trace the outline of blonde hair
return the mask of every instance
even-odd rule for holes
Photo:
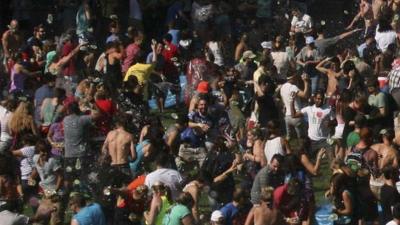
[[[31,103],[26,102],[22,101],[24,102],[20,102],[18,106],[11,117],[9,123],[9,127],[12,133],[15,134],[19,132],[20,131],[27,129],[31,129],[31,126],[33,122],[32,110],[31,112],[32,107]]]

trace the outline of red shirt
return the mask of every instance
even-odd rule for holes
[[[162,54],[167,62],[171,62],[172,61],[171,59],[178,56],[179,53],[178,50],[177,46],[171,43],[167,43],[165,47],[162,53]]]

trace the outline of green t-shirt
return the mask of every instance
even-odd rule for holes
[[[346,142],[347,146],[348,147],[352,147],[358,144],[360,140],[360,137],[358,133],[354,131],[352,132],[348,135]]]
[[[183,218],[187,216],[191,213],[189,209],[185,206],[181,204],[177,204],[172,207],[169,213],[165,215],[163,222],[163,225],[180,225],[182,224],[181,221]]]

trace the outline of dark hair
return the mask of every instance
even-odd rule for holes
[[[366,127],[362,127],[364,128],[361,128],[360,132],[359,136],[360,134],[360,140],[365,141],[367,145],[371,145],[373,140],[373,133],[370,128]]]
[[[73,193],[71,197],[70,195],[70,199],[69,203],[72,204],[77,204],[80,208],[85,206],[86,204],[86,200],[84,196],[82,194],[78,193],[74,193],[74,195]]]
[[[358,114],[359,115],[356,115],[354,120],[355,124],[355,127],[360,128],[365,127],[367,123],[367,118],[366,120],[365,116]]]
[[[205,170],[200,170],[200,172],[198,176],[197,177],[197,181],[199,182],[207,185],[212,184],[213,180],[213,178],[210,173],[211,172],[209,172]]]
[[[335,206],[338,206],[340,203],[341,205],[342,195],[343,191],[347,189],[348,179],[347,175],[340,173],[336,173],[331,177],[331,181],[330,182],[333,187],[333,193],[331,193],[335,200]]]
[[[289,154],[284,157],[284,160],[282,168],[284,168],[285,169],[287,174],[291,174],[294,175],[299,171],[303,170],[303,166],[300,160],[299,156],[298,156],[294,154]]]
[[[171,42],[173,38],[171,34],[168,33],[163,36],[163,40],[166,40],[167,42]]]
[[[366,82],[366,86],[369,87],[375,87],[375,88],[379,86],[379,83],[377,79],[375,78],[370,78],[372,79],[368,79]]]
[[[68,104],[68,110],[69,114],[80,114],[81,112],[80,107],[79,109],[79,104],[75,101]]]
[[[241,202],[242,200],[247,198],[248,196],[247,192],[240,188],[237,188],[234,192],[232,197],[233,201],[237,202]]]
[[[23,136],[22,141],[25,145],[29,145],[30,146],[34,144],[36,139],[36,137],[35,136],[31,134],[26,134],[28,135]]]
[[[356,70],[356,68],[354,62],[353,62],[349,60],[347,61],[343,64],[343,73],[347,74],[352,70]]]
[[[50,152],[51,148],[51,146],[45,141],[41,139],[39,139],[36,143],[35,148],[36,152]]]
[[[123,83],[123,86],[127,89],[133,90],[132,89],[136,88],[139,83],[138,84],[138,80],[136,76],[129,76],[127,80]]]
[[[55,88],[54,91],[54,97],[55,97],[59,99],[65,98],[66,94],[66,93],[65,89],[59,88]]]
[[[118,114],[115,118],[115,124],[118,126],[122,126],[124,128],[128,127],[127,126],[128,120],[129,122],[129,117],[128,115],[124,113],[122,113]]]
[[[279,135],[280,130],[279,127],[278,122],[274,121],[275,120],[270,120],[267,124],[267,130],[269,133],[270,134]]]
[[[323,25],[319,24],[318,23],[315,27],[315,29],[317,34],[324,34],[325,32],[325,27]]]
[[[274,157],[271,158],[271,162],[275,160],[277,160],[280,164],[284,161],[284,157],[280,154],[276,154],[272,156]]]
[[[385,179],[394,179],[392,180],[396,179],[397,175],[397,172],[395,168],[390,165],[389,165],[382,168],[382,172],[384,176]]]
[[[185,205],[186,207],[190,209],[193,206],[194,202],[193,198],[191,194],[186,192],[184,192],[180,194],[176,200],[177,203],[180,204]]]

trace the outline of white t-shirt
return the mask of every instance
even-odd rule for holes
[[[151,188],[154,183],[158,182],[162,182],[162,183],[170,188],[172,197],[174,199],[176,199],[180,193],[181,188],[180,187],[183,180],[183,179],[178,171],[171,169],[166,168],[162,168],[154,171],[148,174],[145,179],[145,185],[149,188]]]
[[[303,32],[303,33],[312,28],[312,20],[310,16],[306,14],[305,14],[301,17],[303,18],[299,18],[295,16],[293,17],[291,22],[291,26],[295,28],[296,31]]]
[[[277,69],[279,79],[286,79],[289,66],[290,58],[287,52],[272,52],[271,55],[273,59],[274,65]]]
[[[325,108],[327,109],[317,107],[315,105],[311,106],[308,106],[304,108],[300,109],[303,114],[307,114],[309,127],[308,128],[308,136],[311,140],[316,141],[323,140],[321,139],[326,139],[328,136],[329,131],[327,127],[324,127],[324,123],[323,123],[325,120],[330,118],[331,110],[331,108]]]
[[[292,98],[292,93],[297,93],[301,90],[296,86],[288,82],[284,84],[283,84],[280,90],[280,94],[284,104],[286,110],[285,115],[287,116],[291,116],[291,103],[293,96]],[[297,112],[300,108],[300,102],[298,98],[296,96],[295,101],[295,108]]]
[[[272,157],[276,154],[285,155],[285,153],[283,150],[282,142],[281,141],[281,137],[276,137],[272,139],[267,139],[264,149],[264,152],[268,165],[271,161]]]
[[[393,220],[387,223],[385,224],[388,225],[399,225]]]
[[[395,31],[379,32],[378,33],[378,28],[377,28],[375,36],[375,39],[377,43],[378,47],[382,52],[386,51],[386,50],[390,44],[395,44],[396,42],[397,35]]]
[[[5,210],[0,212],[0,220],[2,225],[27,225],[29,222],[29,218],[26,216],[11,212],[7,210]]]
[[[52,157],[48,159],[49,160],[43,164],[45,165],[39,165],[39,163],[40,155],[38,154],[33,157],[33,159],[34,165],[39,175],[40,179],[39,185],[40,185],[42,189],[47,190],[55,190],[57,183],[57,178],[56,171],[57,171],[62,168],[60,162]]]
[[[0,120],[1,130],[0,137],[0,141],[8,141],[12,140],[11,132],[9,129],[8,124],[10,119],[12,115],[12,113],[2,106],[0,106]]]
[[[20,163],[21,177],[22,180],[28,180],[32,172],[33,164],[33,157],[35,153],[35,147],[33,146],[27,146],[29,147],[24,147],[20,149],[21,153],[22,153],[23,157]]]

